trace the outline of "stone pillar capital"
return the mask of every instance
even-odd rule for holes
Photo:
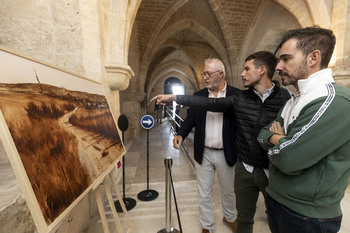
[[[108,63],[105,65],[105,69],[107,74],[107,83],[109,88],[113,91],[119,90],[120,91],[125,90],[129,85],[129,81],[134,74],[133,70],[128,65],[120,63]]]

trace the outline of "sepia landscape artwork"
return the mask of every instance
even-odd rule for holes
[[[8,156],[39,232],[50,232],[55,226],[83,196],[100,182],[113,169],[125,151],[111,113],[101,84],[75,75],[31,59],[0,49],[0,109],[1,139],[4,145]]]

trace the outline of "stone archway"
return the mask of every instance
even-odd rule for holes
[[[139,82],[139,90],[143,90],[146,80],[147,67],[149,66],[151,59],[154,55],[159,49],[162,44],[172,35],[176,34],[177,32],[181,31],[185,28],[190,28],[196,33],[207,41],[213,46],[213,48],[219,55],[225,64],[230,64],[226,48],[221,44],[213,34],[201,25],[189,19],[185,19],[175,23],[164,31],[158,36],[157,40],[153,41],[153,44],[148,44],[148,45],[142,59],[142,63],[140,67]],[[231,74],[231,70],[227,70],[227,74]]]

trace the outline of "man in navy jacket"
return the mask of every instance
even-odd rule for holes
[[[195,127],[194,140],[194,152],[195,164],[198,186],[198,191],[200,211],[200,224],[203,229],[203,233],[212,232],[214,228],[214,216],[211,197],[214,181],[215,171],[217,171],[221,192],[221,199],[224,216],[223,221],[233,230],[235,230],[236,209],[235,206],[234,181],[234,165],[237,160],[234,147],[235,141],[235,133],[236,129],[235,122],[233,115],[229,113],[225,113],[209,112],[205,110],[189,108],[187,116],[173,141],[174,147],[178,150],[182,142]],[[234,95],[240,90],[228,85],[225,81],[225,73],[224,64],[218,59],[207,59],[205,62],[205,67],[202,75],[207,87],[193,94],[212,98],[217,98]]]

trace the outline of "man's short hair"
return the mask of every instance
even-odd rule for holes
[[[253,63],[255,67],[255,68],[259,68],[261,66],[265,66],[267,70],[267,74],[268,78],[272,79],[274,74],[276,65],[278,60],[275,55],[270,52],[266,51],[258,51],[248,56],[245,60],[245,62],[249,61],[254,59]]]
[[[305,56],[306,56],[315,50],[319,50],[321,53],[321,61],[320,68],[327,68],[329,63],[335,47],[336,39],[332,31],[332,30],[321,28],[317,26],[308,27],[299,29],[295,29],[287,31],[283,37],[280,45],[281,47],[288,40],[295,37],[298,41],[296,45],[296,48],[302,51]]]
[[[216,58],[207,58],[204,62],[205,66],[207,64],[215,61],[215,66],[216,70],[224,71],[223,72],[223,77],[227,77],[225,75],[225,68],[224,64],[220,59]]]

